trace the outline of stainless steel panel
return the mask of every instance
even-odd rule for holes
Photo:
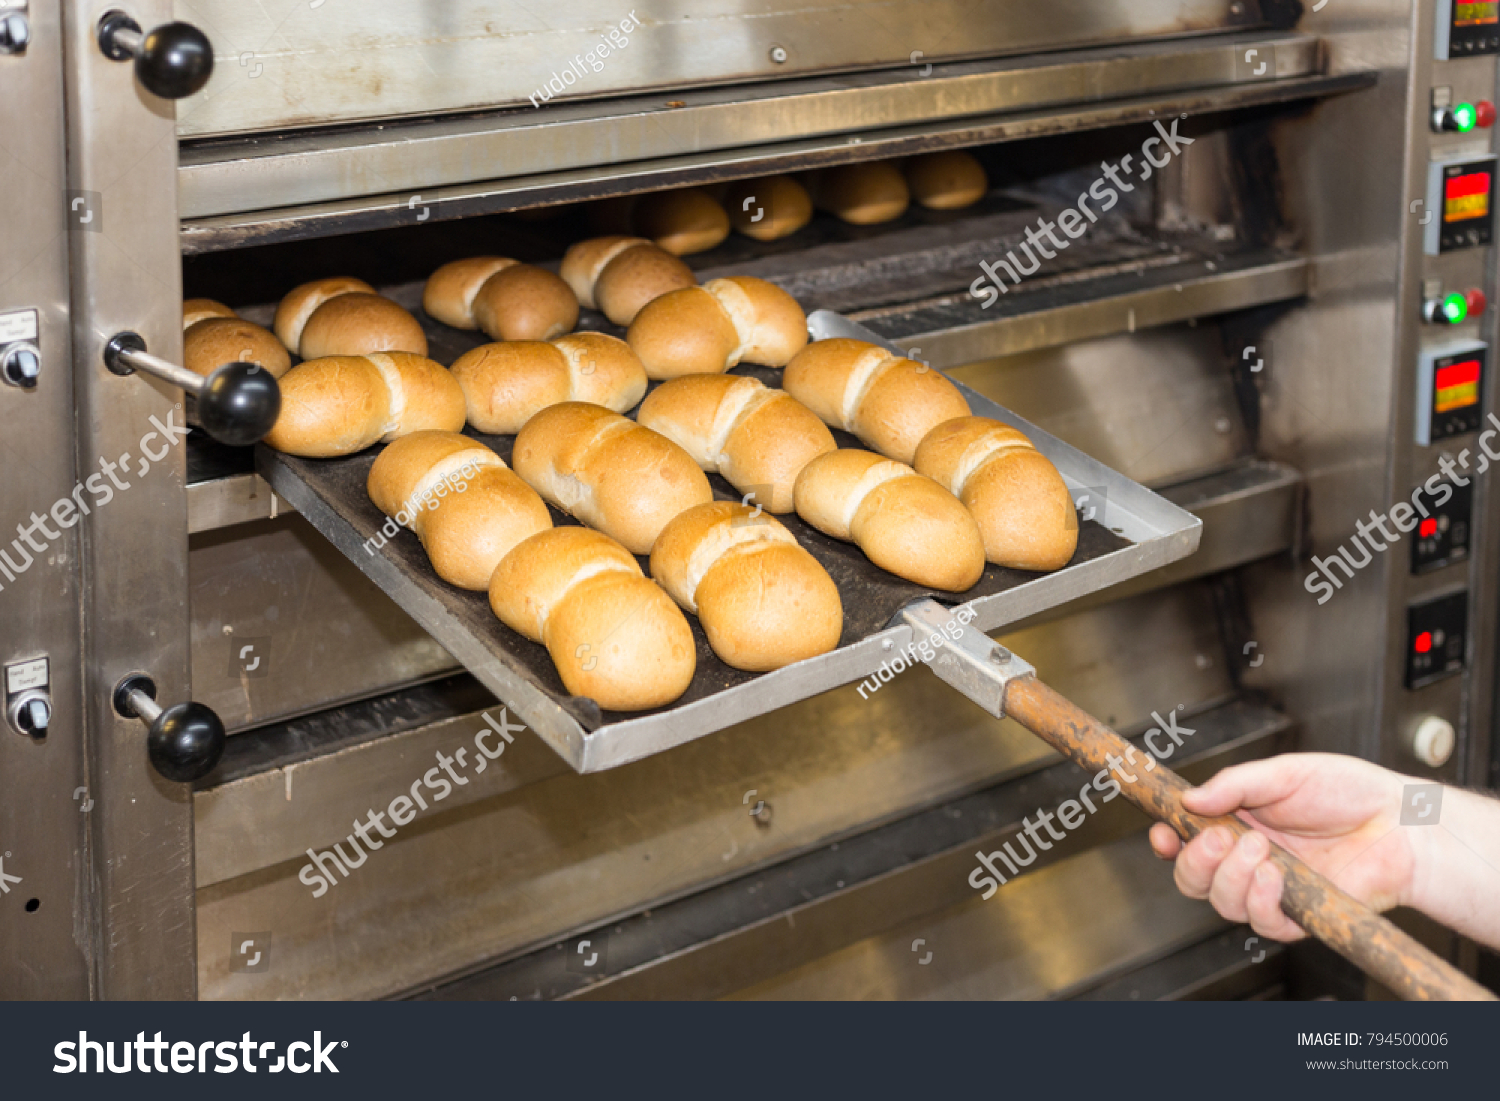
[[[433,764],[437,749],[483,721],[477,716],[389,745],[381,739],[353,759],[317,758],[284,775],[245,779],[198,795],[205,881],[241,874],[198,891],[200,980],[204,998],[367,997],[399,992],[631,911],[1056,759],[1045,746],[1012,722],[995,723],[924,670],[898,677],[871,695],[845,688],[622,768],[588,776],[568,772],[531,783],[530,763],[548,752],[533,732],[515,736],[524,785],[418,821],[318,899],[297,877],[308,847],[321,851],[350,832],[353,816],[384,807]],[[1193,589],[1130,601],[1003,640],[1035,662],[1049,682],[1115,725],[1129,728],[1164,706],[1197,707],[1223,698],[1231,691],[1206,596]],[[274,964],[265,974],[230,971],[229,937],[234,930],[271,930]],[[252,872],[227,855],[249,832],[259,835],[255,852],[285,862]],[[760,798],[773,806],[771,827],[758,827],[746,812]],[[1134,655],[1129,672],[1109,655],[1128,651]],[[1160,642],[1142,650],[1142,632]]]
[[[1158,486],[1223,469],[1247,452],[1249,443],[1234,396],[1220,340],[1213,326],[1180,326],[1050,348],[956,368],[951,376],[1139,483]]]
[[[183,425],[182,393],[147,378],[114,376],[102,363],[103,343],[117,331],[141,333],[152,351],[174,361],[181,354],[181,294],[175,194],[176,146],[172,107],[140,90],[130,65],[108,61],[96,42],[96,22],[109,3],[71,3],[65,6],[65,35],[69,204],[79,221],[71,235],[72,323],[78,467],[88,472],[128,454],[127,486],[89,518],[85,544],[84,693],[90,752],[92,874],[98,895],[89,931],[97,954],[97,996],[112,999],[184,998],[195,993],[191,798],[184,786],[164,782],[147,763],[144,725],[114,713],[111,690],[126,673],[144,669],[155,679],[163,705],[188,699],[187,519],[184,490],[185,448],[179,443],[147,462],[164,443],[151,419]],[[130,12],[146,28],[171,19],[167,0],[139,0]]]
[[[1226,0],[1135,0],[1129,5],[1101,5],[1085,0],[1057,0],[1047,5],[967,5],[960,0],[810,0],[701,0],[693,5],[583,1],[548,6],[545,16],[523,5],[498,5],[480,0],[450,0],[439,7],[410,0],[325,7],[293,0],[247,5],[230,0],[180,0],[178,17],[199,23],[214,42],[217,62],[213,79],[202,93],[186,103],[178,129],[184,135],[223,133],[524,103],[551,78],[564,95],[596,96],[648,88],[681,90],[692,85],[763,79],[810,71],[896,65],[919,67],[924,61],[1210,31],[1259,22],[1258,3]],[[625,20],[638,25],[604,58],[584,57]],[[576,72],[565,88],[559,73],[576,57]]]
[[[950,119],[1006,113],[1012,116],[1010,137],[1080,129],[1076,105],[1111,104],[1207,87],[1232,98],[1237,86],[1255,89],[1316,74],[1321,63],[1317,39],[1308,36],[1264,35],[1224,40],[1106,49],[1058,59],[964,62],[924,72],[919,68],[762,86],[694,92],[665,103],[658,95],[606,104],[571,104],[476,117],[408,122],[314,134],[187,145],[178,182],[182,217],[196,219],[382,194],[408,196],[472,182],[605,168],[610,176],[631,162],[699,156],[733,148],[817,141],[817,148],[845,148],[865,142],[858,134],[954,126]],[[1275,61],[1263,74],[1243,62],[1244,51],[1253,49]],[[1063,118],[1040,124],[1034,114],[1045,107]],[[992,5],[982,11],[1043,10]],[[854,155],[856,160],[881,154],[869,148]]]
[[[1217,932],[1225,924],[1207,903],[1184,898],[1173,885],[1171,865],[1156,858],[1141,834],[1087,852],[1007,884],[988,902],[975,898],[938,914],[923,915],[793,971],[736,992],[734,1000],[1034,1000],[1060,998]]]
[[[12,730],[0,716],[0,862],[0,993],[6,999],[87,998],[92,988],[93,944],[85,934],[91,909],[89,854],[85,838],[91,816],[85,763],[79,626],[82,588],[78,516],[67,529],[47,517],[55,502],[67,500],[75,484],[68,288],[67,181],[65,177],[62,12],[57,0],[32,0],[27,9],[32,38],[24,54],[0,56],[0,158],[5,180],[4,244],[0,248],[0,315],[36,310],[41,367],[34,390],[0,384],[0,471],[0,548],[13,568],[0,575],[0,666],[45,655],[49,663],[52,716],[48,736],[42,741]],[[52,530],[31,526],[38,515]]]
[[[1351,92],[1372,85],[1375,74],[1357,70],[1334,77],[1309,76],[1160,93],[1078,107],[1047,108],[949,121],[937,119],[884,131],[866,131],[855,140],[834,133],[823,137],[695,153],[669,153],[650,159],[523,175],[505,179],[420,188],[420,193],[402,192],[368,195],[349,186],[342,198],[184,220],[182,231],[184,253],[196,253],[410,224],[414,220],[437,221],[611,196],[670,186],[685,186],[841,163],[1150,122],[1155,119],[1299,101]],[[252,174],[259,168],[244,159],[245,150],[219,148],[216,157],[235,162],[240,171]],[[344,154],[351,179],[362,178],[357,150]],[[268,186],[295,186],[295,180],[278,181],[279,169],[273,163],[266,174]],[[254,179],[245,178],[245,194],[255,193]],[[609,146],[613,140],[607,129],[598,139]]]
[[[192,538],[188,559],[188,592],[192,613],[193,698],[214,708],[231,732],[436,676],[458,666],[451,657],[300,517],[291,516]]]
[[[612,768],[674,747],[730,725],[875,673],[895,650],[911,642],[909,626],[851,632],[852,611],[846,612],[844,644],[831,652],[767,673],[750,676],[718,663],[700,638],[697,675],[682,699],[648,714],[584,718],[562,690],[550,663],[539,659],[533,645],[503,632],[482,595],[459,592],[434,577],[424,555],[411,542],[394,542],[376,555],[367,546],[383,519],[365,494],[365,457],[350,457],[338,465],[294,459],[261,446],[256,453],[259,472],[358,567],[581,772]],[[1080,550],[1069,567],[1041,577],[990,568],[964,602],[974,614],[972,627],[988,631],[1189,555],[1196,548],[1202,523],[1069,446],[971,391],[965,395],[972,410],[1023,430],[1073,488],[1105,489],[1103,505],[1093,523],[1081,528]],[[833,546],[795,516],[785,521],[841,583],[845,609],[880,610],[879,623],[894,622],[901,602],[927,595],[918,589],[889,590],[890,576],[860,560],[850,562],[842,545]],[[879,341],[876,335],[824,310],[812,313],[808,329],[816,338],[839,332]],[[1111,531],[1125,543],[1106,542]]]
[[[275,495],[268,484],[256,474],[245,473],[187,485],[187,501],[190,535],[263,519],[274,519],[281,515],[294,514],[295,510],[291,505]]]

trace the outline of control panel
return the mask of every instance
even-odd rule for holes
[[[1487,246],[1492,243],[1496,156],[1487,155],[1448,157],[1433,161],[1429,167],[1427,210],[1436,214],[1427,224],[1424,246],[1430,256],[1459,250]]]
[[[1436,5],[1435,55],[1437,60],[1444,60],[1500,53],[1500,3],[1493,0],[1440,0]]]
[[[41,353],[39,345],[39,316],[35,309],[0,312],[0,378],[11,385],[27,389],[35,387],[41,366]]]
[[[1462,672],[1467,664],[1468,591],[1461,591],[1411,606],[1408,610],[1406,668],[1405,684],[1407,688],[1416,689]]]
[[[1419,354],[1417,368],[1416,442],[1423,446],[1479,430],[1482,417],[1482,402],[1488,357],[1488,345],[1481,341],[1456,341],[1423,349]]]
[[[1413,499],[1422,514],[1412,542],[1410,571],[1414,575],[1422,575],[1468,560],[1471,548],[1472,526],[1473,481],[1463,485],[1443,483],[1432,493],[1420,489]]]

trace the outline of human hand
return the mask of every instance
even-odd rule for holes
[[[1281,941],[1298,940],[1305,932],[1281,912],[1282,873],[1270,860],[1269,838],[1378,912],[1409,902],[1417,861],[1412,830],[1398,829],[1404,777],[1356,757],[1314,753],[1286,755],[1227,768],[1182,798],[1186,809],[1209,817],[1234,813],[1259,829],[1238,839],[1225,827],[1213,827],[1184,846],[1172,827],[1158,822],[1150,831],[1150,842],[1159,857],[1176,860],[1174,876],[1178,888],[1190,898],[1206,899],[1229,921],[1248,922],[1258,935]]]

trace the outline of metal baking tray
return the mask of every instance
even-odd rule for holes
[[[715,657],[695,617],[689,616],[697,645],[697,673],[684,695],[667,707],[635,713],[603,712],[592,700],[568,696],[545,648],[511,631],[493,615],[485,594],[456,589],[437,578],[415,535],[403,530],[377,551],[368,544],[386,519],[370,501],[364,487],[379,447],[338,460],[301,459],[256,446],[256,468],[271,486],[504,703],[579,772],[602,771],[670,749],[726,727],[872,675],[912,640],[911,627],[895,624],[903,607],[928,598],[973,609],[971,624],[987,633],[1185,557],[1198,548],[1202,521],[967,388],[961,387],[974,413],[1002,421],[1025,433],[1061,472],[1080,506],[1079,548],[1071,564],[1049,575],[987,566],[979,583],[962,595],[938,592],[902,580],[872,565],[855,546],[828,538],[793,515],[779,518],[828,570],[840,591],[845,617],[842,637],[836,650],[765,674],[732,669]],[[813,337],[850,336],[899,349],[836,313],[816,310],[808,320]],[[468,430],[509,462],[514,437],[481,435]],[[777,369],[736,368],[773,386],[780,383]],[[710,477],[717,498],[738,500],[741,495],[716,475]],[[840,446],[861,446],[852,437],[835,431]],[[575,522],[554,510],[554,523]]]

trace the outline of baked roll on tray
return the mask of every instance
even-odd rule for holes
[[[629,327],[626,338],[652,379],[668,379],[690,374],[723,372],[740,363],[782,368],[806,346],[808,338],[806,315],[794,298],[775,284],[754,277],[734,276],[666,293],[644,306]]]
[[[274,377],[279,378],[291,368],[290,354],[274,334],[261,326],[241,318],[227,306],[209,299],[192,299],[184,301],[184,366],[205,378],[219,367],[235,362],[253,363],[268,371]]]
[[[374,461],[367,478],[367,491],[373,503],[389,518],[416,533],[438,577],[460,588],[487,592],[492,574],[501,559],[522,540],[552,526],[551,515],[542,499],[505,465],[501,457],[480,442],[452,431],[421,430],[391,442]]]
[[[506,258],[484,256],[458,260],[440,266],[428,279],[423,292],[423,309],[429,316],[460,330],[481,329],[495,341],[545,341],[572,331],[579,317],[579,301],[567,283],[559,276],[546,269]]]
[[[637,406],[649,384],[641,363],[625,341],[605,334],[579,331],[549,342],[517,341],[486,344],[470,350],[453,363],[451,371],[464,392],[468,422],[483,433],[515,434],[542,408],[568,401],[590,402],[620,414]]]
[[[772,241],[791,235],[811,221],[813,210],[812,200],[806,188],[791,176],[775,175],[767,177],[737,181],[727,187],[724,198],[730,223],[737,232],[761,241]]]
[[[987,176],[980,162],[966,150],[945,150],[911,157],[905,164],[904,173],[912,197],[923,207],[934,210],[961,209],[979,201],[988,190]]]
[[[428,349],[425,334],[414,316],[393,301],[376,293],[371,285],[353,277],[335,277],[304,283],[286,294],[276,308],[272,329],[288,350],[307,360],[339,355],[357,355],[375,352],[407,352],[426,357]]]
[[[382,440],[388,442],[427,428],[457,433],[464,426],[466,411],[463,390],[447,369],[423,356],[401,352],[346,356],[333,356],[303,361],[279,379],[282,401],[281,414],[263,442],[274,449],[302,457],[323,458],[349,455]]]
[[[971,413],[961,391],[939,371],[893,354],[878,345],[847,338],[834,338],[810,343],[787,364],[783,377],[784,389],[829,425],[852,433],[865,444],[896,461],[911,465],[921,439],[938,424]]]
[[[706,476],[684,449],[665,437],[603,407],[579,402],[566,402],[545,408],[530,419],[516,436],[512,457],[513,470],[549,503],[618,541],[634,554],[647,554],[666,523],[686,509],[713,500]]]
[[[838,644],[843,623],[840,595],[830,575],[778,520],[759,510],[734,502],[715,501],[690,508],[672,519],[657,538],[650,555],[650,572],[672,598],[687,611],[697,615],[714,652],[729,666],[754,672],[767,671],[832,650]]]
[[[809,410],[784,391],[768,387],[753,377],[701,373],[664,382],[647,397],[636,414],[637,421],[682,447],[704,472],[720,474],[734,487],[774,514],[793,511],[793,486],[800,471],[816,456],[835,450],[836,445],[828,428]]]
[[[909,205],[910,194],[906,180],[899,169],[889,161],[874,161],[841,165],[819,170],[810,177],[809,190],[816,206],[853,225],[871,225],[893,220],[903,214]]]
[[[568,248],[560,265],[561,278],[570,286],[581,306],[601,310],[615,325],[628,326],[648,302],[671,291],[696,285],[696,277],[684,262],[645,238],[625,236],[605,236],[578,242]]]
[[[967,416],[943,422],[928,433],[917,448],[915,468],[957,496],[974,516],[982,536],[987,560],[1000,566],[1048,572],[1066,566],[1075,553],[1079,534],[1077,516],[1071,494],[1057,469],[1021,432],[990,418]]]
[[[587,203],[585,217],[591,232],[603,236],[629,236],[647,239],[660,248],[678,257],[708,250],[723,242],[730,230],[730,218],[713,194],[701,187],[688,187],[661,191],[610,197]]]
[[[545,530],[522,541],[499,562],[490,581],[490,606],[500,620],[526,638],[545,645],[568,693],[594,699],[602,709],[621,711],[641,710],[668,704],[687,690],[696,669],[696,643],[683,613],[660,586],[644,575],[632,553],[602,533],[574,525]]]
[[[947,489],[906,465],[866,451],[843,448],[812,460],[797,478],[794,493],[797,514],[809,524],[833,538],[856,544],[876,566],[924,587],[954,592],[970,589],[981,577],[985,563],[984,542],[974,517]]]

